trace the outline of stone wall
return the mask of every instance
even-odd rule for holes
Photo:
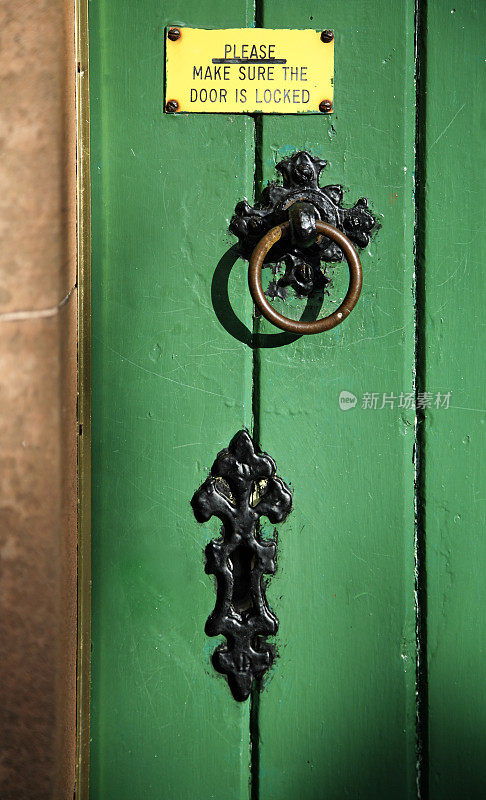
[[[0,795],[3,799],[72,798],[74,789],[76,610],[76,315],[75,202],[75,73],[73,6],[63,0],[0,0],[0,224],[2,245],[0,249],[0,603],[0,748]]]

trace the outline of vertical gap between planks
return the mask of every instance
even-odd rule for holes
[[[252,344],[252,417],[253,437],[256,445],[260,447],[260,353],[257,343],[261,318],[259,313],[254,306],[253,317]],[[261,113],[253,115],[254,129],[254,152],[255,156],[254,175],[254,185],[253,189],[255,202],[259,199],[262,187],[263,174],[262,173],[262,131],[263,121]]]
[[[251,752],[250,775],[250,800],[259,800],[259,768],[260,764],[259,741],[259,715],[260,693],[260,679],[255,676],[250,698],[250,742]],[[252,428],[253,438],[257,447],[260,448],[260,370],[261,366],[259,349],[257,344],[260,322],[260,318],[254,308],[253,317],[252,356]],[[261,145],[262,125],[262,115],[254,115],[255,148],[254,193],[255,200],[258,198],[261,190],[262,172]]]
[[[260,695],[260,679],[256,676],[252,689],[250,699],[250,744],[251,748],[250,767],[250,800],[259,800],[259,769],[260,765],[259,742],[259,717]]]
[[[250,800],[259,800],[260,746],[259,715],[261,682],[257,676],[254,681],[250,697]],[[261,432],[260,421],[260,386],[261,368],[260,353],[257,344],[260,322],[260,317],[254,308],[253,316],[252,345],[252,428],[253,438],[257,447],[260,447]],[[262,189],[263,173],[262,148],[263,128],[263,119],[261,114],[253,114],[254,130],[254,183],[253,187],[254,201],[258,201]],[[254,13],[254,24],[256,28],[263,27],[263,6],[264,0],[255,0]]]
[[[250,800],[258,800],[259,796],[259,725],[260,679],[255,677],[250,698],[250,740],[251,752],[250,775]],[[252,356],[252,428],[253,438],[257,447],[260,448],[260,354],[257,342],[260,323],[260,318],[254,308],[253,317]],[[254,124],[255,144],[254,196],[256,201],[261,191],[262,173],[261,142],[262,128],[262,115],[253,115]]]
[[[415,533],[414,549],[415,553],[415,619],[416,641],[416,783],[418,800],[428,800],[429,795],[428,742],[428,681],[427,658],[427,583],[426,560],[426,489],[425,485],[426,451],[425,411],[417,408],[418,394],[426,391],[426,361],[425,316],[426,307],[425,286],[426,191],[426,60],[427,0],[415,0],[415,79],[416,101],[415,164],[415,229],[414,233],[415,319]]]
[[[261,679],[255,676],[250,698],[250,746],[251,750],[250,763],[250,800],[259,800],[259,772],[260,766],[259,715]],[[260,352],[257,344],[260,322],[260,317],[254,307],[253,318],[252,341],[252,433],[256,447],[260,448],[260,373],[261,369]],[[254,196],[255,201],[259,198],[262,181],[262,159],[261,155],[262,115],[253,115],[255,143]]]

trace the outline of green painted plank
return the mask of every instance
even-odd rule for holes
[[[428,408],[425,412],[425,502],[428,628],[429,727],[430,794],[431,800],[475,799],[484,797],[486,778],[486,686],[483,675],[486,650],[486,602],[484,573],[486,569],[485,470],[486,368],[484,356],[484,326],[486,242],[483,229],[486,210],[484,124],[484,98],[486,91],[486,5],[480,0],[460,0],[451,4],[443,1],[428,4],[426,133],[425,290],[425,390],[434,395],[451,393],[449,408]]]
[[[91,53],[93,224],[93,527],[91,797],[122,800],[218,798],[246,798],[249,791],[249,706],[232,702],[225,679],[213,671],[209,656],[218,642],[204,636],[204,623],[216,599],[212,579],[204,573],[203,547],[219,526],[196,524],[189,502],[218,452],[241,426],[251,422],[251,356],[245,345],[229,336],[213,311],[210,288],[217,265],[232,243],[225,230],[236,198],[252,192],[254,156],[252,120],[222,116],[167,116],[162,113],[165,26],[171,23],[223,27],[251,25],[254,10],[244,3],[165,2],[104,0],[91,3]],[[244,270],[234,269],[229,276],[229,295],[237,316],[248,325],[252,315]],[[219,265],[215,303],[221,307],[230,256]]]
[[[380,409],[383,393],[412,392],[414,359],[413,252],[414,91],[414,4],[409,0],[394,3],[392,13],[388,2],[298,2],[265,0],[264,27],[312,27],[335,29],[335,114],[331,116],[263,118],[263,179],[273,179],[275,162],[292,151],[306,148],[330,161],[322,183],[343,183],[350,206],[362,195],[368,196],[383,226],[362,259],[364,274],[363,296],[347,321],[331,333],[305,337],[276,349],[260,349],[261,446],[275,457],[282,477],[294,487],[294,511],[279,533],[279,568],[267,591],[281,624],[277,639],[280,657],[260,699],[260,797],[266,799],[415,798],[414,475],[414,411],[397,407]],[[359,398],[355,409],[341,412],[337,400],[344,389]],[[336,267],[333,299],[343,296],[346,267]],[[360,406],[365,392],[380,394],[378,408],[365,410]],[[282,314],[304,309],[302,301],[284,301],[277,305]],[[271,325],[261,324],[266,334],[278,333]]]

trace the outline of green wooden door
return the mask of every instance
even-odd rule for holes
[[[478,798],[484,796],[486,734],[484,565],[484,475],[481,471],[485,374],[477,335],[482,331],[485,190],[480,97],[484,87],[486,7],[478,0],[424,2],[372,0],[267,0],[230,2],[90,0],[90,32],[92,209],[92,601],[91,798],[125,800],[258,800],[341,800],[345,798]],[[303,149],[329,161],[322,183],[346,186],[345,203],[366,195],[382,227],[361,255],[365,280],[361,299],[347,322],[328,333],[298,338],[284,335],[253,313],[245,262],[238,260],[227,224],[238,199],[256,199],[282,157]],[[219,521],[197,524],[189,502],[219,452],[243,426],[276,459],[279,474],[293,489],[293,512],[279,530],[278,569],[266,592],[279,621],[278,657],[261,691],[237,703],[210,661],[217,640],[206,638],[203,625],[215,602],[214,582],[204,571],[204,546],[219,533]],[[335,32],[335,111],[334,115],[169,115],[163,113],[164,30],[170,24],[207,28],[332,28]],[[345,286],[345,267],[338,267],[322,312],[329,313]],[[274,305],[285,315],[300,315],[303,303],[291,294]],[[356,406],[342,411],[338,399],[343,390],[356,396]]]

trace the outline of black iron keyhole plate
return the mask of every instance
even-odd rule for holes
[[[238,700],[246,700],[250,694],[254,678],[263,674],[274,661],[274,647],[265,639],[278,631],[278,620],[268,606],[263,576],[274,574],[276,567],[276,540],[263,540],[259,533],[259,520],[264,515],[274,524],[283,522],[291,509],[292,497],[289,487],[276,475],[276,465],[271,457],[257,450],[248,432],[244,429],[235,435],[228,446],[218,454],[208,477],[194,495],[191,502],[196,519],[200,522],[208,521],[213,515],[219,517],[223,524],[221,538],[210,541],[206,548],[206,572],[215,575],[217,580],[217,594],[215,608],[207,620],[205,629],[208,636],[225,635],[227,642],[217,647],[213,655],[213,664],[216,670],[226,675],[233,695]]]

